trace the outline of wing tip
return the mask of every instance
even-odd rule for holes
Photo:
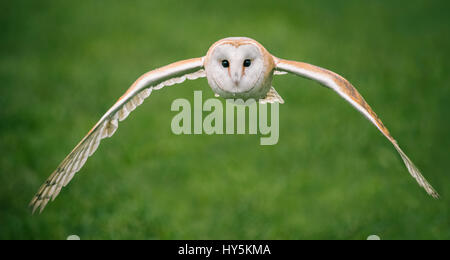
[[[440,195],[435,191],[431,194],[430,194],[434,199],[439,200],[440,199]]]
[[[438,193],[433,187],[421,173],[420,171],[411,160],[403,151],[395,140],[392,140],[394,141],[390,141],[394,144],[394,146],[400,155],[407,169],[410,174],[417,182],[429,195],[435,199],[439,199],[441,197]]]
[[[424,179],[427,185],[428,186],[424,187],[428,194],[433,197],[433,198],[437,200],[440,199],[440,195],[439,194],[428,182],[424,177]]]

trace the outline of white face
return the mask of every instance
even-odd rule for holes
[[[214,92],[225,98],[260,98],[262,92],[268,92],[261,89],[265,87],[265,63],[263,55],[258,47],[252,44],[239,45],[235,45],[224,43],[213,48],[206,62],[205,67],[208,82]]]

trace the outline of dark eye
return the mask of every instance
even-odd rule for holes
[[[223,60],[222,62],[222,66],[225,68],[229,67],[229,63],[228,60]]]
[[[244,67],[249,67],[251,64],[251,60],[249,59],[244,60],[244,64],[243,62]]]

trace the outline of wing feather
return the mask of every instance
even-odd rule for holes
[[[65,187],[79,170],[83,167],[89,157],[95,152],[99,145],[101,140],[112,136],[117,130],[119,123],[128,117],[130,113],[138,107],[150,95],[152,91],[183,82],[187,79],[192,80],[206,76],[203,67],[203,58],[196,58],[188,60],[180,61],[158,69],[149,72],[143,75],[137,80],[133,84],[126,92],[107,112],[71,152],[60,164],[41,187],[29,204],[33,209],[33,214],[39,207],[41,212],[50,200],[54,200],[64,186]]]
[[[356,89],[345,79],[339,75],[331,71],[309,64],[301,62],[279,59],[274,57],[276,65],[276,70],[292,73],[316,81],[325,86],[330,88],[336,92],[360,112],[380,130],[383,134],[393,145],[400,155],[411,176],[417,181],[419,185],[425,189],[432,197],[436,198],[440,197],[435,190],[428,182],[409,158],[402,150],[395,139],[391,135],[380,119]]]

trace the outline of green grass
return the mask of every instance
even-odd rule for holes
[[[446,1],[368,1],[260,1],[153,1],[3,1],[0,5],[0,105],[0,239],[65,239],[68,235],[77,234],[83,239],[364,239],[373,233],[384,239],[450,239],[449,113],[450,109],[450,47],[448,8]],[[205,79],[185,83],[156,92],[123,123],[114,137],[103,142],[95,155],[41,215],[31,216],[27,204],[39,187],[64,157],[100,117],[139,75],[151,69],[182,59],[203,56],[213,42],[226,36],[248,36],[260,41],[275,56],[307,62],[333,70],[350,80],[372,106],[407,153],[441,195],[440,201],[429,198],[410,176],[390,143],[367,121],[334,93],[313,82],[290,75],[276,77],[273,84],[286,101],[280,108],[280,137],[278,145],[262,148],[256,135],[173,135],[169,123],[176,113],[169,110],[174,98],[193,98],[193,90],[203,90],[204,99],[213,96]]]

